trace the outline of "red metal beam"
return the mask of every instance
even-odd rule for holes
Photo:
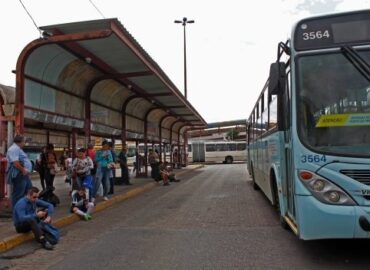
[[[126,139],[127,141],[126,134],[126,124],[127,126],[126,117],[126,110],[129,103],[133,100],[137,98],[140,98],[140,96],[136,94],[133,95],[128,97],[125,101],[122,106],[121,113],[122,111],[122,120],[121,129],[122,129],[121,133],[121,137],[122,145],[126,144]]]

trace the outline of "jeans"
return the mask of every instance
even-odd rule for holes
[[[44,176],[45,174],[46,187],[53,187],[53,186],[55,175],[50,174],[50,170],[47,168],[46,167],[45,172]]]
[[[41,242],[40,238],[43,234],[42,230],[40,228],[36,220],[37,219],[31,218],[30,219],[24,222],[17,224],[15,224],[15,228],[17,233],[26,233],[32,230],[33,234],[34,234],[35,238],[38,242]]]
[[[17,203],[19,199],[23,198],[26,194],[28,190],[28,189],[32,187],[32,184],[30,179],[28,175],[22,175],[20,172],[16,177],[11,180],[12,189],[11,196],[12,207],[14,208],[15,204]]]
[[[45,173],[43,169],[41,168],[39,172],[41,186],[43,190],[44,190],[46,186],[45,185]]]
[[[161,178],[160,173],[159,167],[159,163],[155,162],[157,163],[151,163],[150,165],[152,170],[151,173],[151,177],[156,181],[160,181]]]
[[[101,183],[103,186],[103,196],[107,196],[110,189],[110,170],[106,167],[98,167],[97,170],[93,191],[93,196],[91,197],[95,198]]]

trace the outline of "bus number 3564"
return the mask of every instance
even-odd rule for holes
[[[301,158],[301,162],[304,163],[313,163],[326,162],[326,156],[324,155],[302,155]]]

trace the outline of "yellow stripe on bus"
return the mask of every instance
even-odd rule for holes
[[[349,115],[350,114],[333,114],[331,115],[321,115],[317,124],[316,123],[316,128],[323,127],[327,127],[344,126],[347,122]]]
[[[325,127],[333,127],[354,126],[370,126],[370,114],[368,113],[358,113],[356,114],[341,114],[321,115],[319,119],[319,120],[316,125],[316,128]]]

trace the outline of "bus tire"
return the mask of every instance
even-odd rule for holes
[[[253,187],[254,190],[260,190],[259,186],[256,184],[255,179],[253,165],[251,165],[251,175]]]
[[[233,158],[231,156],[227,156],[225,159],[225,163],[228,164],[232,164],[233,162]]]
[[[277,213],[279,216],[279,222],[282,228],[286,230],[290,229],[290,228],[288,224],[285,220],[281,213],[280,202],[277,186],[276,179],[273,171],[271,174],[271,179],[273,188],[274,204],[276,211],[277,209]]]

